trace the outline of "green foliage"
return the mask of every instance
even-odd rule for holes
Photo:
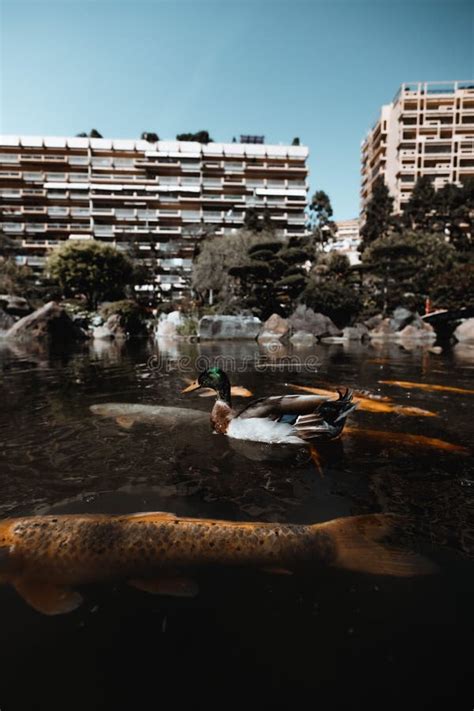
[[[435,208],[435,214],[432,221],[432,228],[448,235],[451,243],[459,252],[467,253],[473,251],[474,247],[474,179],[470,178],[461,187],[454,184],[446,184],[436,193]]]
[[[413,230],[427,230],[431,229],[436,206],[436,193],[431,180],[428,176],[420,176],[416,182],[409,200],[405,206],[402,219],[405,225]]]
[[[342,328],[351,323],[360,311],[362,307],[362,300],[360,295],[356,289],[336,278],[329,277],[323,280],[312,278],[308,284],[301,297],[301,301],[315,311],[323,314],[331,318],[338,327]]]
[[[350,270],[350,261],[346,255],[338,252],[332,252],[330,255],[327,263],[329,272],[333,273],[335,276],[340,277],[347,275]]]
[[[103,138],[103,136],[97,130],[93,128],[89,133],[83,132],[76,134],[77,137],[82,137],[99,138]]]
[[[1,257],[0,260],[0,293],[4,294],[19,295],[24,296],[32,280],[33,276],[31,269],[26,266],[18,265],[13,259]]]
[[[154,132],[142,132],[141,137],[141,139],[151,143],[155,143],[159,141],[160,140],[158,134]]]
[[[365,222],[361,230],[362,243],[361,244],[361,251],[363,251],[373,242],[388,235],[393,224],[392,216],[393,206],[393,200],[384,181],[383,176],[379,176],[374,183],[372,195],[367,205],[365,213]]]
[[[198,333],[198,320],[192,317],[190,317],[185,319],[184,323],[181,324],[176,327],[176,331],[179,336],[185,337],[196,336]]]
[[[124,288],[133,281],[133,265],[125,255],[109,245],[94,241],[77,242],[68,240],[50,255],[46,268],[52,279],[58,282],[65,296],[73,296],[82,293],[86,298],[89,307],[95,308],[97,303],[106,299],[121,297],[124,292]]]
[[[232,234],[223,237],[219,235],[211,235],[200,243],[199,252],[194,261],[192,276],[192,288],[203,301],[211,289],[215,300],[222,309],[232,310],[233,305],[239,306],[235,281],[229,278],[229,270],[244,266],[248,261],[248,251],[257,244],[259,249],[268,244],[275,244],[275,234],[257,233],[245,229],[241,229]]]
[[[265,319],[273,313],[285,314],[290,311],[299,295],[306,286],[307,276],[303,266],[309,255],[306,243],[306,238],[292,237],[288,242],[276,241],[253,245],[248,249],[246,262],[229,270],[229,274],[239,280],[239,298],[243,306],[262,318]]]
[[[318,190],[313,195],[309,206],[310,216],[310,225],[315,245],[318,250],[322,249],[323,245],[335,236],[337,229],[335,224],[332,220],[333,215],[333,211],[329,196],[323,190]]]
[[[369,277],[366,285],[384,312],[392,309],[399,305],[415,306],[421,311],[426,296],[430,295],[441,275],[452,267],[456,257],[454,248],[446,242],[442,236],[438,234],[410,232],[411,233],[394,234],[375,240],[362,256],[363,263],[368,269]]]
[[[292,144],[290,145],[295,146],[299,146],[300,144],[300,139],[299,137],[295,137],[294,139],[293,137]]]
[[[456,309],[467,306],[471,306],[474,302],[474,264],[454,265],[447,273],[441,275],[433,288],[432,295],[433,304],[437,308]]]
[[[119,315],[121,323],[127,333],[132,336],[146,335],[147,329],[145,324],[146,312],[141,306],[134,301],[126,299],[103,304],[100,309],[100,314],[105,322],[111,315]]]
[[[274,231],[274,225],[271,218],[271,214],[268,208],[264,208],[263,212],[254,207],[249,207],[245,213],[244,218],[244,229],[255,232],[270,232]]]
[[[181,141],[191,141],[206,144],[214,141],[209,135],[208,131],[201,130],[195,133],[184,133],[176,135],[176,140]]]

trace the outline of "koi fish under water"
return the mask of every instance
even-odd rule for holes
[[[387,398],[377,398],[360,396],[355,394],[353,400],[359,410],[376,413],[391,413],[409,416],[414,416],[437,417],[437,413],[416,407],[398,405],[392,402]],[[331,397],[334,394],[333,391],[320,388],[316,388],[312,387],[295,385],[291,384],[289,387],[293,389],[312,393],[318,395]]]
[[[431,392],[438,391],[445,392],[449,392],[461,394],[474,394],[474,390],[467,389],[451,386],[423,383],[417,383],[406,381],[378,380],[379,383],[398,387],[406,389],[420,389]]]
[[[155,512],[126,515],[50,515],[0,520],[0,581],[11,585],[37,611],[51,615],[70,612],[82,604],[82,596],[73,588],[80,585],[111,581],[126,581],[133,586],[148,592],[189,597],[198,593],[196,583],[182,576],[190,569],[195,570],[205,566],[242,566],[260,569],[275,573],[290,572],[309,565],[322,564],[373,574],[407,577],[435,572],[436,568],[430,561],[414,553],[384,546],[378,541],[406,527],[405,518],[387,514],[362,515],[311,525],[296,525],[272,523],[235,522],[177,517],[172,513]]]
[[[346,427],[344,433],[351,437],[372,438],[382,443],[413,447],[432,448],[444,451],[453,452],[463,454],[470,454],[470,449],[464,446],[452,443],[441,439],[408,433],[389,431],[377,430],[355,427]]]

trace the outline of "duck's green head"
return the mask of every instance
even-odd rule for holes
[[[202,388],[210,388],[216,391],[218,398],[230,404],[231,394],[231,388],[229,379],[225,372],[218,367],[211,367],[200,374],[197,379],[181,392],[190,392]]]

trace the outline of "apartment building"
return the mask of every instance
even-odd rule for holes
[[[324,252],[336,252],[344,254],[348,257],[351,265],[360,263],[359,244],[360,246],[360,223],[359,219],[352,219],[348,220],[336,221],[337,232],[335,238],[326,244],[324,248]]]
[[[203,144],[185,141],[161,141],[155,142],[93,138],[2,135],[0,139],[0,198],[2,206],[0,230],[15,241],[17,262],[39,268],[43,266],[48,251],[66,240],[99,240],[130,251],[157,269],[156,284],[147,287],[172,292],[175,298],[186,289],[186,272],[190,271],[197,238],[212,227],[223,239],[232,231],[242,227],[247,208],[268,209],[276,229],[286,235],[305,233],[307,196],[307,148],[303,146],[272,145],[257,143],[215,143]]]
[[[392,103],[381,108],[380,116],[362,144],[361,157],[361,207],[363,212],[371,196],[374,181],[382,174],[394,200],[394,211],[399,214],[411,195],[416,180],[421,176],[430,176],[436,189],[447,183],[462,184],[466,179],[474,177],[474,80],[442,83],[428,82],[402,84]]]

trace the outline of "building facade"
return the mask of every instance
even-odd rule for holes
[[[329,252],[336,252],[344,254],[347,256],[351,265],[360,263],[359,245],[361,240],[360,235],[360,223],[359,219],[336,221],[337,232],[335,238],[325,245],[324,251]]]
[[[306,231],[307,181],[307,147],[245,143],[215,143],[203,144],[185,141],[161,141],[155,142],[73,137],[0,136],[0,200],[2,205],[0,231],[14,242],[16,258],[19,263],[41,268],[49,251],[65,240],[100,240],[137,255],[156,270],[155,284],[148,286],[178,296],[188,289],[186,275],[190,270],[197,239],[211,229],[222,238],[242,226],[246,209],[253,207],[262,212],[267,209],[277,230],[286,235],[300,234]]]
[[[430,176],[436,190],[447,183],[461,184],[468,179],[474,177],[474,80],[442,83],[428,82],[402,85],[391,104],[382,107],[379,118],[363,142],[361,153],[361,207],[363,212],[371,196],[374,182],[381,174],[394,200],[394,211],[399,214],[409,199],[416,181],[420,176]]]

